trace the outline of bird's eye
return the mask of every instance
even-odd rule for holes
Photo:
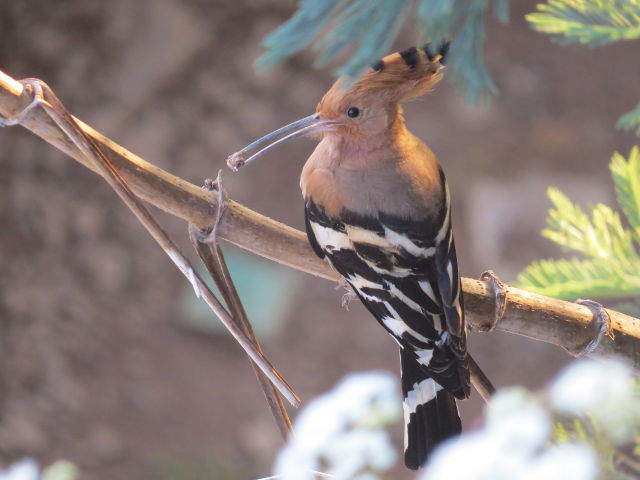
[[[355,118],[359,116],[360,114],[360,109],[356,107],[350,107],[347,112],[348,117],[353,118]]]

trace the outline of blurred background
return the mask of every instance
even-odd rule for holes
[[[241,479],[267,475],[282,441],[243,353],[195,298],[184,279],[101,179],[20,127],[0,130],[0,460],[4,463],[29,455],[46,464],[61,457],[77,463],[85,479]],[[310,113],[333,81],[328,70],[312,70],[312,54],[304,53],[264,76],[257,76],[251,63],[261,54],[260,40],[296,11],[293,0],[139,0],[0,1],[0,68],[14,78],[39,77],[46,81],[76,116],[133,152],[196,185],[222,168],[227,155],[267,132]],[[476,277],[489,268],[509,282],[533,259],[563,254],[539,235],[549,204],[544,191],[553,184],[584,205],[615,202],[607,164],[615,149],[626,155],[637,138],[614,129],[617,118],[637,104],[639,65],[636,46],[623,43],[597,49],[559,46],[529,28],[522,16],[534,10],[535,1],[513,1],[508,26],[489,19],[487,57],[490,72],[501,92],[489,105],[471,106],[445,80],[429,96],[406,106],[407,125],[439,155],[452,187],[456,238],[462,275]],[[228,247],[224,249],[268,355],[305,401],[328,389],[347,372],[375,369],[398,371],[396,345],[358,303],[344,311],[334,285]],[[225,170],[225,185],[232,199],[302,230],[303,208],[298,185],[299,172],[315,144],[303,139],[283,147],[237,175]],[[495,332],[470,335],[470,349],[497,386],[520,384],[540,387],[571,358],[561,349],[524,338]],[[185,223],[157,212],[169,232],[190,253]],[[460,405],[465,426],[471,429],[483,405],[476,396]],[[415,43],[416,32],[407,27],[394,46],[399,50]],[[393,432],[400,447],[402,426]],[[412,478],[399,467],[396,478]]]

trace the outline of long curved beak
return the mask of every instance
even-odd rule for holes
[[[227,158],[227,165],[234,171],[247,164],[279,145],[304,135],[331,130],[335,128],[341,122],[328,120],[321,120],[318,112],[289,124],[251,143],[238,152],[234,153]],[[268,145],[259,150],[255,153],[247,158],[244,156],[249,152],[261,147],[266,144]],[[277,137],[282,137],[275,141]]]

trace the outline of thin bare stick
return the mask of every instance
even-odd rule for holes
[[[234,287],[228,289],[226,285],[232,286],[234,284],[226,284],[226,279],[230,277],[219,246],[215,244],[206,244],[196,241],[194,245],[200,257],[222,294],[225,302],[229,307],[234,320],[239,319],[238,324],[249,338],[254,340],[257,350],[262,350],[249,323],[244,309]],[[280,432],[286,441],[293,426],[280,396],[274,386],[257,366],[251,361],[251,365],[262,388],[268,404]]]
[[[215,187],[218,193],[218,213],[209,233],[197,229],[193,224],[189,224],[189,236],[201,260],[214,280],[233,319],[262,354],[262,348],[254,332],[227,266],[225,259],[216,238],[217,228],[223,216],[226,197],[221,182],[221,176],[219,172]],[[292,428],[291,421],[280,396],[274,386],[259,368],[254,363],[250,362],[252,368],[263,391],[270,409],[283,438],[287,439]],[[208,181],[204,188],[212,187]]]
[[[83,131],[96,142],[109,160],[139,197],[165,211],[202,228],[212,224],[215,214],[216,200],[213,195],[145,161],[78,121]],[[507,296],[503,306],[503,314],[493,327],[501,331],[525,336],[573,350],[589,343],[593,337],[592,312],[588,307],[547,297],[504,285]],[[305,233],[268,218],[230,200],[224,218],[219,227],[219,237],[242,248],[292,268],[334,281],[338,280],[337,274],[323,261],[317,258],[309,246]],[[592,354],[616,354],[627,358],[640,370],[640,319],[608,309],[612,335],[603,337]],[[495,312],[495,296],[490,285],[484,281],[462,278],[466,319],[469,325],[480,330],[485,329],[488,318],[492,319]],[[36,109],[20,124],[89,168],[96,170],[77,148],[44,113]],[[8,118],[16,115],[30,103],[31,97],[20,84],[0,71],[0,115]]]
[[[488,402],[490,398],[495,392],[495,388],[490,380],[479,366],[473,357],[469,354],[468,354],[471,383],[484,401]]]
[[[33,99],[28,107],[30,111],[34,105],[40,106],[48,116],[102,176],[134,214],[140,222],[191,283],[197,296],[202,297],[245,351],[293,405],[297,407],[300,401],[296,394],[274,367],[253,344],[233,321],[195,270],[133,192],[96,143],[80,129],[76,122],[50,88],[43,82],[33,79],[24,81],[33,91]],[[16,121],[23,122],[24,112],[17,116],[15,121],[4,121],[10,124]]]

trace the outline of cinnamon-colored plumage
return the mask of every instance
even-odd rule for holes
[[[386,56],[352,84],[339,79],[318,104],[316,113],[278,131],[280,135],[296,129],[287,139],[309,133],[321,133],[321,141],[303,168],[300,184],[305,202],[305,219],[310,243],[317,254],[327,259],[352,287],[362,302],[383,327],[394,337],[400,347],[405,418],[405,464],[414,469],[423,465],[432,449],[441,441],[460,432],[461,426],[454,398],[463,399],[469,396],[469,372],[460,282],[451,228],[449,191],[442,171],[431,149],[406,129],[400,103],[424,95],[439,79],[448,44],[444,44],[435,55],[427,46],[420,49],[413,48]],[[245,163],[243,154],[248,148],[228,159],[234,169]],[[274,137],[270,135],[249,146],[254,149]]]

